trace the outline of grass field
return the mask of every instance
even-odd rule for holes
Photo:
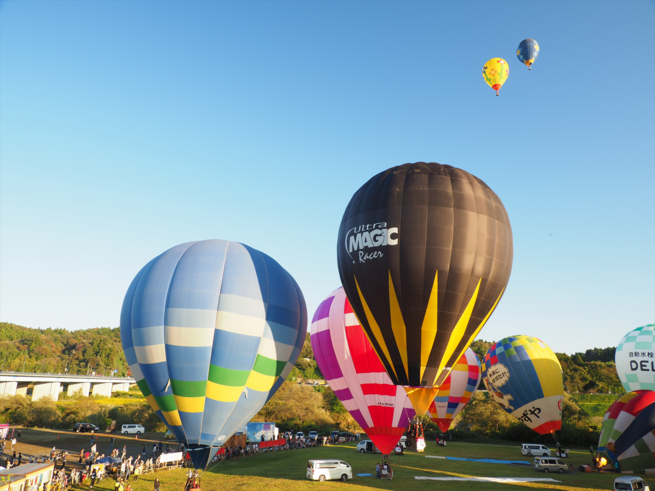
[[[475,444],[452,442],[445,448],[437,448],[434,442],[428,442],[427,452],[420,454],[409,450],[404,456],[392,457],[391,463],[394,470],[394,479],[390,481],[355,475],[363,473],[375,474],[375,465],[380,459],[380,455],[360,454],[352,444],[270,453],[212,464],[202,477],[203,491],[233,490],[256,490],[265,489],[278,490],[341,489],[345,488],[361,490],[372,488],[396,490],[426,490],[430,489],[481,490],[555,489],[568,491],[611,490],[615,475],[608,473],[588,473],[546,474],[538,473],[528,466],[490,464],[429,458],[425,455],[531,461],[532,459],[521,455],[519,445],[510,446]],[[89,443],[89,436],[52,431],[24,430],[21,445],[24,453],[45,453],[56,444],[57,448],[77,452]],[[346,461],[352,466],[354,478],[346,483],[309,481],[306,477],[306,462],[311,459],[337,459]],[[132,484],[134,491],[152,491],[154,478],[159,476],[163,491],[182,491],[185,483],[185,470],[176,470],[142,476]],[[415,476],[454,477],[482,476],[487,477],[549,477],[561,482],[541,483],[445,482],[415,480]],[[160,441],[162,434],[145,434],[139,439],[117,436],[116,446],[127,445],[130,456],[139,453],[144,442],[150,448],[152,440]],[[590,463],[589,451],[572,449],[571,457],[564,460],[576,469],[579,465]],[[109,448],[109,436],[99,435],[99,452],[106,453]],[[113,491],[113,480],[107,479],[96,486],[96,490]],[[88,490],[88,486],[82,486],[77,490]],[[655,478],[648,482],[654,487]]]
[[[577,403],[579,407],[588,413],[591,417],[598,416],[602,417],[613,402],[621,396],[617,394],[571,394],[572,399]]]

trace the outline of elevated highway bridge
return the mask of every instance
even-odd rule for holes
[[[0,396],[9,396],[18,395],[31,396],[34,401],[48,396],[57,401],[60,393],[65,391],[69,396],[81,391],[83,396],[93,395],[99,395],[110,397],[113,391],[128,391],[130,387],[137,382],[132,378],[92,375],[77,375],[10,372],[0,372]]]

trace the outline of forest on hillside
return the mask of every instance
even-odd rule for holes
[[[3,370],[60,373],[108,373],[116,370],[116,375],[127,375],[129,370],[122,352],[119,328],[99,328],[76,331],[61,329],[32,329],[8,323],[0,323],[0,361]],[[603,414],[617,395],[624,392],[614,368],[614,348],[596,349],[570,355],[556,353],[562,366],[565,391],[563,427],[560,436],[563,444],[587,446],[597,441]],[[62,393],[58,402],[47,399],[32,401],[23,396],[0,397],[0,421],[19,425],[58,428],[69,428],[73,422],[85,420],[104,428],[114,419],[119,423],[139,421],[150,431],[164,431],[165,427],[135,387],[128,393],[120,393],[106,400],[78,395],[71,397]],[[323,434],[334,428],[354,432],[361,429],[327,385],[309,385],[304,382],[324,379],[314,358],[308,334],[300,356],[288,379],[253,419],[257,421],[274,421],[283,430],[316,430]],[[485,392],[478,392],[454,421],[450,430],[456,439],[472,441],[512,441],[537,442],[543,439],[502,410]],[[493,342],[476,339],[471,347],[481,359]],[[427,437],[441,433],[435,424],[423,417]]]
[[[0,366],[3,371],[83,374],[95,372],[106,375],[113,371],[120,376],[126,375],[129,370],[122,351],[119,328],[97,328],[73,331],[62,329],[33,329],[9,323],[0,323]],[[616,372],[614,362],[615,348],[595,348],[571,355],[556,353],[562,366],[565,392],[573,393],[589,393],[616,394],[624,392]],[[314,358],[308,333],[301,354],[288,380],[293,381],[324,379]],[[481,360],[486,351],[494,342],[475,340],[471,346]]]

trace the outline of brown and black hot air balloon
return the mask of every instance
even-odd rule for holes
[[[483,181],[463,170],[445,165],[418,162],[391,168],[374,176],[355,193],[347,207],[340,226],[337,251],[339,272],[344,289],[360,322],[394,383],[405,387],[418,414],[424,414],[438,387],[490,317],[504,292],[510,276],[513,256],[512,233],[508,215],[500,199]]]

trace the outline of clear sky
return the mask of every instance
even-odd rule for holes
[[[616,345],[624,334],[655,319],[655,1],[292,1],[9,1],[0,2],[0,320],[32,327],[82,328],[118,325],[123,297],[132,278],[151,258],[182,242],[214,238],[243,242],[272,256],[296,278],[306,297],[310,319],[321,300],[340,284],[336,263],[336,238],[343,211],[355,191],[374,174],[406,162],[431,161],[463,168],[486,182],[504,202],[513,226],[515,257],[507,292],[479,338],[493,340],[512,334],[535,335],[561,353]],[[506,58],[512,71],[498,98],[482,79],[482,66],[492,57]],[[531,72],[517,60],[516,48],[523,38],[536,38],[542,50]]]

